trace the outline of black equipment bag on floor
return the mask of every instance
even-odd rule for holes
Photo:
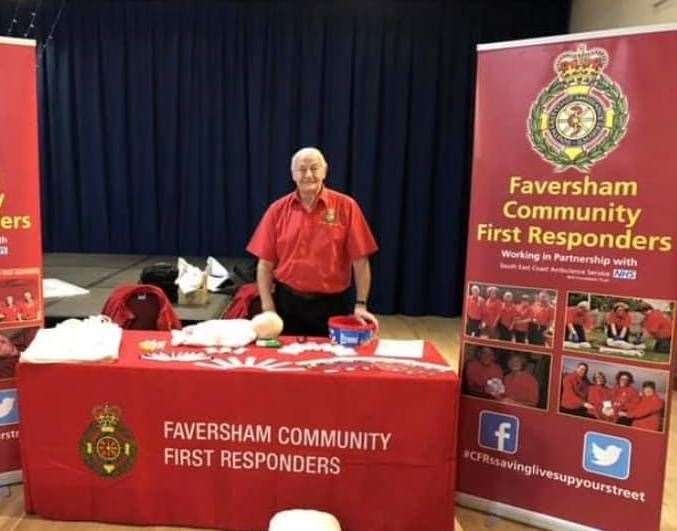
[[[179,273],[176,265],[168,263],[157,263],[143,268],[140,279],[140,284],[148,284],[156,286],[162,289],[172,303],[178,302],[178,286],[174,283]]]

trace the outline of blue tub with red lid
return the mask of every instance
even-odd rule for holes
[[[332,343],[348,346],[359,346],[372,340],[376,333],[376,326],[372,323],[361,324],[355,316],[335,316],[330,318],[328,322],[329,332],[329,337]]]

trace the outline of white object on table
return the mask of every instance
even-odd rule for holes
[[[295,509],[282,511],[274,515],[269,524],[268,531],[341,531],[341,527],[337,519],[332,515],[328,513],[319,511]]]
[[[83,288],[74,284],[69,283],[59,279],[53,278],[43,278],[43,299],[56,298],[63,298],[90,294],[89,290]]]
[[[97,315],[82,320],[70,319],[58,324],[55,328],[45,329],[40,329],[27,349],[21,354],[20,361],[31,363],[45,363],[113,361],[118,359],[120,345],[122,337],[122,329],[110,320],[107,316]]]
[[[402,340],[380,339],[379,338],[377,347],[374,354],[377,356],[396,358],[422,359],[424,352],[424,340]]]

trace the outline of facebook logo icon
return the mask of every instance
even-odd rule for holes
[[[0,391],[0,426],[7,426],[19,423],[17,403],[17,393],[16,389],[5,389]]]
[[[483,448],[490,449],[509,454],[515,454],[518,449],[519,420],[516,416],[501,414],[485,410],[480,413],[479,420],[479,446]]]

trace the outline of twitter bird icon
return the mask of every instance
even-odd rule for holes
[[[617,479],[624,480],[628,479],[630,473],[630,469],[632,445],[631,441],[627,439],[596,432],[587,432],[584,437],[583,460],[583,468],[588,472]]]

